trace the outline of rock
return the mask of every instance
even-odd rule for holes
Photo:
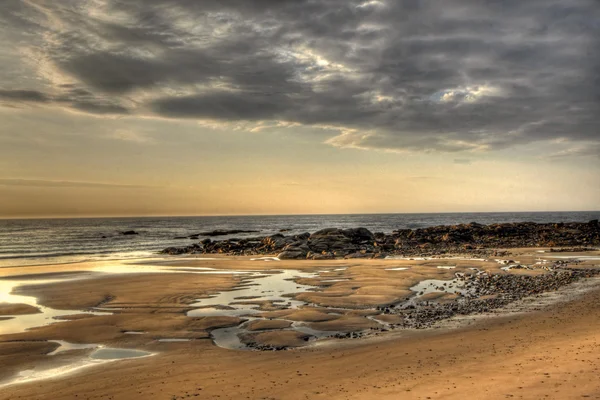
[[[307,252],[304,251],[304,250],[292,248],[279,253],[277,256],[280,260],[291,259],[302,259],[306,258]]]
[[[138,235],[139,233],[133,230],[129,230],[127,231],[121,231],[120,234],[123,235]]]
[[[362,227],[357,228],[347,229],[342,231],[344,235],[350,238],[353,243],[360,243],[375,242],[375,235],[367,229]]]
[[[299,240],[306,240],[312,235],[308,232],[307,232],[294,236]]]
[[[345,259],[349,259],[366,258],[372,258],[374,254],[370,253],[366,253],[357,252],[349,254],[348,254],[344,256]]]
[[[308,260],[309,259],[318,260],[330,260],[335,259],[334,255],[331,253],[327,253],[323,254],[311,254],[307,255]]]
[[[308,245],[313,252],[320,253],[333,251],[339,253],[347,254],[356,250],[355,246],[353,246],[351,239],[345,235],[343,230],[336,228],[327,228],[313,233],[308,239]]]
[[[176,254],[203,252],[207,254],[216,253],[235,255],[270,255],[290,251],[299,257],[301,251],[305,257],[311,252],[310,259],[319,254],[329,254],[335,257],[344,257],[358,252],[365,253],[384,253],[392,255],[413,256],[436,256],[450,254],[457,254],[479,258],[492,257],[497,248],[536,247],[593,248],[600,245],[600,226],[597,219],[583,223],[557,223],[538,224],[529,222],[482,225],[474,223],[445,226],[438,226],[416,229],[398,229],[389,234],[380,233],[374,234],[365,228],[342,229],[336,228],[323,229],[312,234],[306,233],[286,236],[281,233],[265,237],[241,238],[218,241],[202,241],[200,247],[194,245],[182,247]],[[249,231],[235,230],[209,232],[209,234],[230,234]],[[171,253],[176,250],[168,249]]]
[[[164,254],[173,255],[178,255],[188,253],[187,248],[170,247],[161,251],[160,253]]]
[[[284,251],[289,251],[287,250],[295,251],[299,251],[297,250],[303,251],[306,253],[310,253],[310,249],[308,245],[304,242],[296,242],[287,245],[284,247]]]
[[[264,246],[271,249],[276,249],[281,248],[286,245],[285,238],[285,236],[281,234],[274,234],[276,235],[269,236],[264,238],[263,241]]]

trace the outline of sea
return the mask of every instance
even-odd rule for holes
[[[284,230],[286,235],[310,232],[329,227],[347,228],[352,227],[364,227],[372,231],[389,233],[398,229],[410,229],[475,222],[482,224],[517,222],[585,222],[600,218],[600,211],[583,212],[516,212],[460,213],[381,214],[252,216],[141,217],[127,218],[25,219],[0,219],[0,268],[104,260],[117,260],[156,257],[159,251],[169,246],[184,246],[203,239],[180,239],[176,238],[216,230],[250,230],[258,232],[217,237],[212,239],[221,239],[271,235]],[[136,230],[137,235],[122,235],[122,231]]]

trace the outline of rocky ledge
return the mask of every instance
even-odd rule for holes
[[[475,256],[497,255],[497,249],[523,247],[538,247],[575,246],[583,249],[600,245],[600,224],[597,219],[586,223],[553,223],[539,224],[530,222],[483,225],[475,223],[414,229],[400,229],[388,234],[384,233],[373,233],[365,228],[354,228],[350,229],[328,228],[312,233],[304,233],[296,235],[286,235],[279,233],[274,235],[240,239],[234,238],[218,241],[206,239],[188,246],[166,248],[160,253],[173,255],[188,254],[267,255],[276,256],[281,259],[377,258],[393,255],[414,256],[431,256],[449,254],[467,254]]]

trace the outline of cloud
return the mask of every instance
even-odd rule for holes
[[[93,96],[90,92],[80,89],[72,89],[65,91],[58,95],[54,96],[35,90],[0,90],[0,101],[3,100],[9,102],[43,104],[49,103],[62,104],[66,104],[69,108],[91,114],[129,114],[129,110],[125,107],[109,101],[99,100]]]
[[[129,112],[125,107],[113,104],[103,104],[88,102],[75,101],[71,103],[71,107],[74,109],[92,114],[128,114]]]
[[[547,155],[543,158],[554,159],[560,159],[574,157],[593,157],[600,158],[600,144],[596,143],[592,143],[585,146],[578,146],[570,147],[564,150]]]
[[[333,146],[403,152],[441,152],[490,151],[567,137],[570,142],[599,143],[600,79],[600,9],[596,0],[505,0],[492,2],[413,0],[393,1],[333,0],[317,2],[302,0],[130,0],[67,0],[59,2],[11,1],[0,4],[5,43],[18,42],[38,78],[27,85],[17,82],[5,85],[0,92],[1,101],[62,107],[99,115],[131,115],[228,123],[247,122],[249,131],[266,124],[296,124],[324,128],[324,140]]]
[[[153,186],[119,184],[113,184],[93,182],[62,181],[25,179],[17,179],[10,178],[6,179],[0,179],[0,186],[34,187],[40,187],[63,188],[69,187],[82,188],[110,188],[133,189],[150,188]]]
[[[152,103],[152,109],[157,113],[164,116],[175,118],[204,118],[230,120],[252,120],[275,119],[288,108],[289,99],[283,95],[266,95],[262,93],[256,93],[252,96],[241,96],[237,93],[225,91],[208,93],[201,95],[160,99]]]
[[[0,100],[20,101],[27,102],[31,102],[44,103],[49,101],[48,97],[43,93],[33,90],[0,90]]]

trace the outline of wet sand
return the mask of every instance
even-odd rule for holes
[[[45,274],[44,279],[51,279],[55,273],[84,271],[86,279],[74,278],[57,283],[19,287],[19,295],[35,296],[43,306],[72,310],[100,307],[113,310],[114,314],[70,317],[63,321],[24,332],[0,336],[0,379],[5,379],[19,371],[67,365],[93,351],[82,349],[47,356],[59,346],[54,340],[142,350],[153,353],[152,357],[117,361],[84,369],[58,378],[1,387],[0,399],[63,399],[86,398],[139,399],[175,399],[191,397],[228,399],[261,398],[285,399],[456,398],[600,398],[600,384],[597,379],[600,366],[600,290],[596,289],[541,311],[493,318],[473,319],[458,329],[398,330],[362,339],[314,341],[305,347],[279,352],[236,351],[215,346],[210,339],[209,330],[239,325],[239,317],[186,317],[194,301],[237,286],[245,275],[219,274],[169,273],[101,274],[112,269],[111,264],[89,264],[2,269],[2,276]],[[454,260],[359,260],[263,262],[240,258],[186,261],[174,263],[155,262],[175,271],[197,267],[248,271],[290,268],[308,272],[323,271],[315,278],[300,278],[297,283],[314,285],[319,289],[302,293],[307,301],[342,309],[325,309],[269,311],[259,314],[277,319],[251,321],[255,327],[285,326],[284,321],[301,321],[313,328],[345,331],[374,325],[371,306],[403,298],[411,286],[426,278],[451,279],[455,273],[473,268],[485,268],[503,274],[502,265],[494,261]],[[255,331],[252,339],[303,346],[303,335],[293,331]],[[525,248],[514,252],[514,258],[523,263],[535,263],[540,254]],[[592,267],[600,261],[588,260],[579,265]],[[378,319],[392,321],[396,315],[379,315]],[[194,339],[190,341],[163,342],[158,339]],[[539,271],[518,270],[513,273],[534,274]],[[410,269],[393,271],[387,269],[405,267]],[[437,266],[454,266],[454,269],[441,269]]]
[[[0,303],[0,315],[18,315],[35,314],[40,312],[40,310],[33,306],[25,304]]]

